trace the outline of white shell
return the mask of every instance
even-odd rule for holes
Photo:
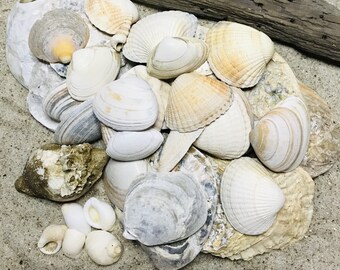
[[[75,258],[79,256],[85,243],[86,235],[79,231],[74,229],[67,229],[64,238],[62,245],[62,250],[65,256],[69,257],[70,258]]]
[[[38,247],[42,253],[47,254],[53,254],[57,253],[60,249],[61,248],[65,233],[67,229],[68,228],[64,225],[56,225],[52,224],[45,228],[38,242]]]
[[[117,131],[113,130],[113,129],[106,126],[104,124],[100,123],[102,136],[102,139],[105,145],[107,146],[110,139]]]
[[[132,26],[126,43],[123,49],[123,53],[126,58],[134,62],[142,63],[146,63],[148,60],[152,51],[163,38],[168,36],[185,37],[193,37],[197,27],[197,18],[191,14],[179,11],[164,11],[145,17]]]
[[[75,99],[81,101],[85,100],[94,95],[105,85],[115,79],[120,69],[120,55],[113,50],[107,47],[91,47],[79,50],[78,50],[73,54],[72,59],[67,72],[67,76],[66,80],[68,89],[71,96]]]
[[[156,98],[148,83],[142,79],[131,75],[112,82],[104,86],[97,94],[93,103],[93,109],[96,116],[103,124],[118,131],[134,131],[143,130],[153,125],[157,119],[158,113],[158,106]]]
[[[83,207],[80,204],[76,203],[65,203],[67,204],[63,204],[61,208],[64,219],[66,224],[68,228],[77,230],[85,234],[86,235],[91,231],[91,227],[90,226],[87,222],[84,215],[83,211]]]
[[[244,234],[255,235],[261,234],[268,230],[275,220],[277,214],[284,204],[285,200],[285,196],[279,186],[272,180],[270,175],[261,164],[250,158],[245,157],[232,161],[225,171],[222,177],[220,195],[222,206],[229,222],[236,230]]]
[[[118,261],[122,255],[123,249],[122,245],[116,237],[112,234],[108,232],[98,230],[100,231],[93,231],[88,234],[85,243],[85,249],[87,253],[92,260],[99,265],[110,265]]]
[[[114,224],[116,220],[116,216],[114,211],[112,207],[107,203],[103,201],[99,200],[94,197],[91,197],[91,198],[87,200],[85,204],[83,209],[85,218],[90,226],[97,229],[101,229],[107,231],[111,231],[113,228]]]
[[[149,156],[153,153],[159,148],[163,141],[163,137],[161,133],[155,129],[149,129],[145,131],[130,132],[126,131],[113,134],[108,143],[106,150],[107,154],[112,158],[116,160],[125,161],[131,161],[136,160],[143,159]]]

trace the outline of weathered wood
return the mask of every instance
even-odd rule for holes
[[[134,1],[161,9],[176,9],[186,11],[197,15],[198,16],[215,20],[226,20],[244,23],[262,31],[272,38],[292,45],[304,51],[338,62],[340,62],[340,9],[330,4],[324,0],[194,0],[132,0]]]

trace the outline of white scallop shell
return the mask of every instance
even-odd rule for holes
[[[69,229],[74,229],[85,234],[86,235],[91,231],[91,227],[90,226],[87,222],[84,215],[83,211],[83,207],[80,204],[76,203],[65,203],[67,204],[63,204],[61,208],[64,219],[66,224]]]
[[[70,258],[77,258],[80,254],[85,243],[86,235],[83,233],[75,229],[68,229],[65,233],[64,239],[62,243],[62,250],[65,256],[69,257]]]
[[[42,253],[47,254],[53,254],[57,253],[60,249],[61,248],[65,233],[67,229],[68,228],[64,225],[58,225],[52,224],[45,228],[38,242],[38,247]]]
[[[255,235],[261,234],[268,230],[275,220],[277,214],[284,204],[285,200],[285,196],[279,186],[272,180],[270,175],[261,164],[250,158],[240,158],[232,161],[225,171],[222,178],[221,185],[220,195],[222,206],[229,222],[236,230],[244,234]]]
[[[146,63],[148,60],[152,51],[156,46],[164,37],[172,36],[181,37],[193,37],[197,27],[197,18],[191,14],[179,11],[166,11],[160,12],[145,17],[132,26],[126,43],[123,49],[123,53],[126,58],[134,62],[142,63]]]

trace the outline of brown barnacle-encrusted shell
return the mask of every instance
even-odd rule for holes
[[[100,178],[104,167],[108,161],[108,157],[103,149],[94,148],[89,144],[81,144],[73,146],[50,144],[45,144],[32,153],[25,166],[22,176],[18,178],[15,184],[16,190],[25,194],[58,202],[64,202],[76,200],[87,192]]]
[[[89,38],[89,30],[87,25],[81,17],[77,13],[64,9],[56,9],[46,13],[41,19],[35,22],[31,29],[29,36],[29,46],[34,56],[44,61],[52,63],[57,62],[67,63],[71,61],[72,55],[75,50],[85,47]]]

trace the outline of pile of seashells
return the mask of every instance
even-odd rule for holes
[[[281,249],[302,238],[308,229],[312,217],[314,186],[312,178],[326,172],[333,164],[337,155],[339,139],[327,104],[313,91],[298,81],[284,59],[275,52],[274,44],[267,35],[250,27],[236,23],[223,21],[217,23],[209,29],[199,25],[195,15],[179,11],[158,12],[140,19],[138,9],[130,0],[37,0],[18,2],[8,17],[6,53],[8,65],[15,78],[29,90],[27,101],[32,116],[43,125],[54,132],[55,144],[45,145],[33,153],[15,186],[19,192],[59,202],[78,200],[103,175],[106,193],[124,227],[124,238],[138,241],[158,269],[179,269],[191,262],[201,251],[225,258],[250,260],[253,256],[275,249]],[[49,233],[66,235],[61,248],[66,256],[76,257],[83,245],[92,259],[98,264],[104,264],[93,258],[102,253],[100,245],[87,248],[87,242],[107,243],[112,246],[111,264],[119,259],[123,248],[111,233],[91,230],[88,224],[85,232],[69,221],[68,216],[83,218],[79,212],[105,223],[108,219],[114,222],[115,215],[110,206],[93,199],[83,207],[73,203],[63,204],[62,209],[68,229],[64,226],[46,228],[42,237]],[[107,150],[94,148],[89,144],[102,138]],[[48,241],[40,240],[38,246],[43,251]],[[96,229],[110,230],[112,223],[103,228],[90,223]],[[71,250],[69,244],[81,239],[77,247]],[[55,246],[61,247],[61,238],[57,238]]]

